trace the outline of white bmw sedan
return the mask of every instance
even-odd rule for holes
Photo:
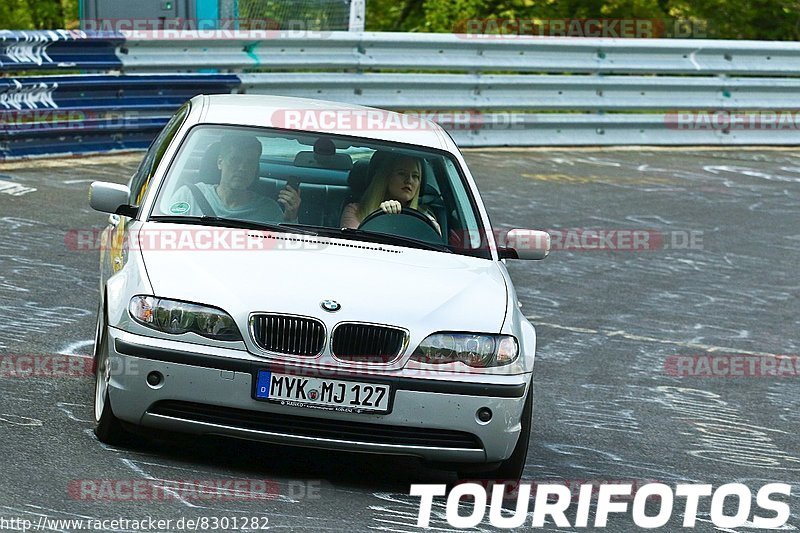
[[[162,429],[204,435],[219,435],[295,446],[415,456],[475,478],[519,479],[525,464],[532,421],[535,330],[522,314],[504,260],[545,258],[550,247],[547,233],[517,228],[499,238],[492,230],[480,194],[454,141],[433,122],[381,110],[313,100],[245,95],[197,96],[180,108],[154,141],[128,186],[97,182],[91,185],[90,205],[111,215],[102,239],[100,295],[95,342],[95,433],[102,442],[119,443],[133,430]]]

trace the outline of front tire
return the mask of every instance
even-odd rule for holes
[[[111,407],[108,391],[109,384],[111,377],[111,370],[108,358],[108,341],[107,326],[105,320],[105,311],[102,306],[98,312],[94,354],[95,382],[95,400],[94,404],[95,424],[94,432],[100,442],[111,445],[117,445],[126,443],[131,435],[123,427],[121,421],[115,416]]]

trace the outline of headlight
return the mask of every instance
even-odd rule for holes
[[[412,355],[411,360],[431,364],[446,364],[460,361],[468,366],[481,368],[501,366],[509,364],[516,360],[519,354],[518,344],[514,336],[504,335],[474,334],[463,333],[438,333],[429,336],[422,342]]]
[[[131,299],[129,306],[130,314],[136,322],[156,330],[171,334],[180,334],[191,332],[212,339],[227,341],[233,341],[242,340],[240,332],[232,318],[222,310],[205,306],[149,296],[136,296]]]

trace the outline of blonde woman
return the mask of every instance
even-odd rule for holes
[[[351,203],[344,207],[341,219],[340,227],[357,228],[367,216],[378,209],[388,214],[399,214],[404,206],[421,211],[430,218],[432,223],[441,234],[441,229],[433,216],[419,204],[419,198],[422,176],[422,169],[421,162],[418,158],[399,154],[389,154],[383,156],[367,188],[358,203]]]

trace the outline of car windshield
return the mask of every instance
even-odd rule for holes
[[[303,230],[321,235],[394,244],[490,258],[484,231],[475,204],[453,157],[445,152],[359,138],[317,133],[280,131],[262,128],[198,125],[189,132],[159,189],[150,219],[170,222],[203,223],[262,226],[266,229]]]

